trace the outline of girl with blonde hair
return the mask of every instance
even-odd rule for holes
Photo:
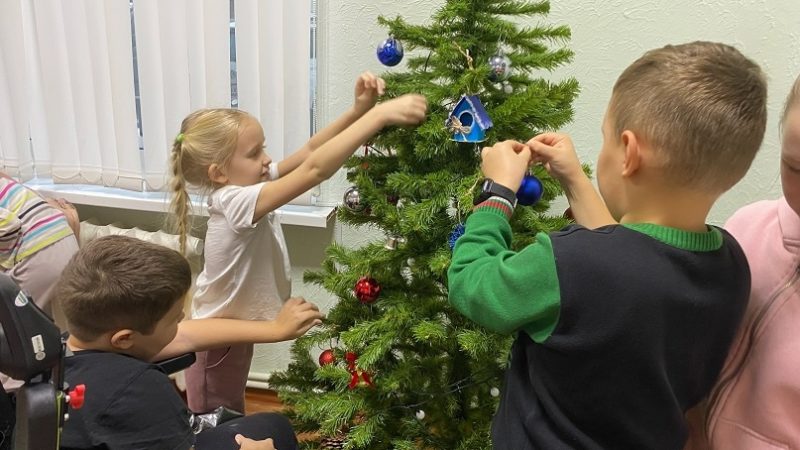
[[[377,99],[384,91],[384,81],[367,72],[357,78],[354,105],[332,123],[312,137],[305,145],[280,162],[274,162],[265,151],[265,138],[260,122],[245,112],[234,109],[207,109],[196,111],[184,119],[171,153],[173,199],[171,207],[183,247],[189,230],[188,220],[190,204],[187,184],[209,191],[208,202],[209,219],[205,239],[205,261],[203,270],[197,279],[191,310],[192,319],[216,317],[255,320],[272,320],[284,308],[291,308],[298,316],[318,307],[300,298],[291,298],[290,265],[278,214],[275,210],[333,175],[353,152],[383,128],[392,125],[415,125],[424,119],[427,108],[425,97],[409,94],[378,104]],[[253,344],[244,344],[198,353],[196,362],[186,373],[188,403],[192,412],[205,413],[222,406],[244,413],[244,391],[253,351]],[[286,332],[286,339],[295,338],[309,328],[304,326]],[[313,325],[320,320],[312,317]]]

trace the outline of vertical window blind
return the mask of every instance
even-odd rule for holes
[[[209,107],[238,107],[254,115],[263,125],[270,155],[277,160],[302,145],[311,133],[310,37],[311,1],[280,0],[69,0],[3,0],[0,4],[0,154],[3,171],[24,181],[35,176],[52,178],[55,183],[94,184],[133,190],[164,190],[168,181],[168,154],[183,117],[195,109]]]

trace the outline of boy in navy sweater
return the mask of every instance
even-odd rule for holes
[[[743,313],[750,289],[749,267],[740,247],[725,231],[706,224],[706,216],[716,200],[746,173],[761,143],[766,124],[766,84],[760,68],[732,47],[718,43],[697,42],[651,50],[628,67],[616,81],[603,125],[603,145],[597,162],[597,178],[602,199],[584,174],[569,137],[554,133],[542,134],[525,143],[507,141],[482,150],[482,173],[491,180],[466,223],[466,232],[456,243],[448,275],[450,302],[467,317],[497,332],[517,334],[501,400],[492,428],[493,445],[499,449],[681,449],[687,438],[686,411],[706,396],[717,377]],[[510,249],[512,234],[508,221],[515,205],[515,191],[532,161],[542,163],[564,188],[577,224],[561,231],[537,236],[537,241],[517,252]]]

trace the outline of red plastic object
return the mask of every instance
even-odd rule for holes
[[[79,409],[84,405],[85,388],[85,384],[76,385],[74,389],[68,392],[69,398],[69,404],[72,409]]]

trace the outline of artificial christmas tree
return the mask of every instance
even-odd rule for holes
[[[452,247],[462,232],[480,181],[480,149],[500,139],[527,140],[539,132],[559,128],[570,120],[578,86],[574,78],[552,83],[542,78],[546,71],[569,61],[573,52],[562,47],[570,37],[567,26],[519,26],[521,22],[545,16],[550,3],[506,0],[447,0],[427,25],[412,25],[401,19],[378,19],[405,54],[408,71],[384,74],[390,95],[418,92],[428,97],[429,120],[417,129],[387,129],[348,163],[348,178],[352,183],[337,217],[349,224],[374,226],[385,232],[387,238],[355,250],[332,244],[320,272],[306,274],[306,281],[318,283],[340,298],[324,323],[294,343],[289,370],[273,376],[269,382],[279,390],[298,431],[312,432],[318,439],[304,444],[308,448],[391,449],[490,449],[489,431],[512,338],[491,333],[461,316],[448,304],[446,275]],[[560,214],[548,215],[549,203],[561,190],[540,166],[525,181],[524,202],[533,206],[518,206],[512,220],[515,248],[529,244],[536,232],[561,228],[569,221]],[[378,49],[382,61],[386,59],[385,42]]]

